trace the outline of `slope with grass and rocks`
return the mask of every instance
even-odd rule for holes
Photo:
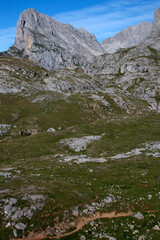
[[[93,37],[84,30],[77,30],[70,26],[61,24],[43,14],[38,14],[35,10],[31,9],[23,12],[17,25],[17,34],[15,44],[7,53],[2,53],[0,59],[0,222],[0,240],[19,239],[34,240],[39,239],[97,240],[101,239],[118,240],[130,239],[135,240],[148,240],[160,238],[160,179],[159,175],[160,167],[160,131],[159,127],[160,81],[159,76],[160,54],[159,50],[145,40],[146,44],[118,50],[112,54],[105,53]],[[58,38],[59,44],[72,40],[63,50],[55,44]],[[155,13],[154,25],[158,23],[159,9]],[[49,50],[39,45],[35,46],[35,42],[49,47]],[[46,33],[40,32],[44,25]],[[67,60],[63,58],[67,52],[68,56]],[[80,59],[77,66],[75,60]],[[83,59],[84,50],[86,54]]]

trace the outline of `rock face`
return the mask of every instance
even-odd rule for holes
[[[158,8],[154,13],[154,21],[153,25],[154,23],[154,29],[156,26],[159,30],[160,26],[160,8]]]
[[[141,44],[141,45],[150,46],[158,50],[160,50],[160,8],[158,8],[154,13],[154,19],[153,26],[151,32],[151,33]]]
[[[155,11],[154,15],[154,19],[153,23],[149,22],[142,22],[134,26],[129,27],[123,30],[117,34],[113,37],[105,39],[101,44],[104,49],[105,49],[107,53],[115,53],[118,49],[123,48],[129,48],[134,46],[138,46],[140,43],[140,46],[150,46],[155,49],[160,50],[160,8],[159,8]]]
[[[105,39],[102,43],[103,48],[109,53],[113,53],[117,51],[120,48],[126,48],[134,46],[136,46],[148,36],[150,35],[153,25],[151,22],[142,22],[134,26],[129,27],[123,30],[117,34],[113,37]]]
[[[93,34],[91,34],[84,29],[77,29],[73,27],[69,24],[65,24],[61,23],[50,17],[44,14],[39,14],[36,10],[32,9],[25,10],[21,15],[17,23],[17,30],[15,42],[13,47],[9,49],[8,53],[14,56],[19,55],[23,57],[27,57],[31,60],[33,60],[40,63],[41,66],[49,70],[60,69],[73,69],[81,65],[84,61],[89,59],[93,56],[99,55],[105,52],[103,48],[98,42]]]
[[[114,97],[114,101],[123,108],[127,110],[123,95],[125,92],[125,95],[128,94],[128,97],[138,99],[144,100],[148,102],[152,107],[152,109],[159,109],[155,96],[157,89],[159,93],[160,84],[159,73],[160,56],[159,52],[155,49],[151,47],[143,46],[139,45],[139,46],[126,49],[122,49],[113,54],[105,54],[101,56],[96,57],[85,66],[85,72],[92,77],[92,81],[98,82],[100,87],[107,93],[111,96]],[[131,100],[127,99],[127,105],[130,105],[130,101]]]
[[[160,8],[155,11],[153,24],[148,22],[139,24],[124,30],[110,40],[113,47],[109,50],[117,52],[110,54],[104,52],[104,51],[94,36],[83,29],[74,29],[71,25],[59,23],[54,19],[43,14],[40,14],[33,9],[29,9],[23,12],[20,17],[17,24],[17,32],[14,46],[8,50],[8,54],[21,58],[26,56],[30,59],[6,58],[0,57],[0,93],[14,93],[22,95],[31,95],[41,91],[45,93],[34,97],[33,102],[43,101],[46,97],[50,98],[49,92],[53,92],[59,95],[60,98],[66,98],[77,93],[84,93],[92,101],[92,107],[95,112],[99,114],[101,107],[106,111],[112,111],[113,107],[103,95],[106,94],[119,107],[128,113],[134,114],[136,112],[155,110],[160,113],[160,67],[159,69],[160,61],[160,30]],[[120,47],[120,42],[124,45],[125,49],[116,49]],[[53,71],[49,72],[48,70],[58,69],[58,71]],[[105,117],[101,112],[101,118]],[[29,60],[34,60],[37,64]],[[73,69],[69,71],[65,69]],[[132,45],[137,45],[129,48]]]
[[[84,68],[85,63],[91,60],[95,56],[103,55],[105,53],[114,53],[121,48],[128,48],[139,45],[146,46],[150,46],[159,50],[160,46],[159,40],[160,36],[159,32],[160,26],[160,8],[157,9],[154,14],[154,22],[142,22],[134,26],[129,27],[116,34],[114,37],[105,39],[101,44],[97,41],[94,35],[89,33],[84,28],[77,29],[69,24],[63,24],[44,14],[40,14],[35,10],[33,8],[23,11],[17,23],[17,31],[14,45],[8,50],[8,54],[15,57],[25,57],[38,63],[43,67],[49,70],[64,69],[74,69],[78,67]]]

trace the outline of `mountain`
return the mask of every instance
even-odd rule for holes
[[[102,45],[105,50],[109,53],[113,53],[117,51],[120,48],[126,48],[134,46],[136,46],[148,36],[151,34],[151,31],[153,27],[153,24],[150,22],[142,22],[134,26],[129,27],[121,31],[114,36],[110,38],[108,38],[102,41]]]
[[[73,27],[69,24],[65,24],[61,23],[50,17],[44,14],[39,14],[36,10],[32,9],[25,10],[21,15],[17,23],[17,31],[14,45],[9,49],[8,53],[13,56],[26,57],[39,63],[45,68],[49,70],[60,69],[73,69],[78,66],[82,65],[83,62],[90,59],[92,56],[96,56],[101,54],[105,52],[103,48],[98,42],[93,34],[91,34],[84,29],[83,28],[77,29]]]
[[[160,68],[159,70],[160,62],[160,52],[153,48],[149,46],[142,46],[141,45],[125,49],[121,49],[113,54],[105,54],[101,56],[93,58],[85,67],[85,72],[91,76],[92,76],[92,81],[98,82],[101,89],[108,94],[119,104],[121,103],[121,107],[129,111],[129,106],[131,102],[133,103],[137,100],[140,105],[140,101],[144,101],[149,104],[149,109],[157,109],[157,103],[155,97],[156,90],[160,88]],[[126,95],[129,99],[124,100]],[[118,96],[123,100],[119,101]]]
[[[150,46],[158,50],[160,50],[160,8],[158,8],[154,13],[154,19],[153,24],[150,35],[143,40],[145,41],[141,42],[141,45]]]
[[[149,22],[142,22],[134,26],[129,27],[121,31],[114,36],[110,38],[103,40],[101,44],[104,49],[105,49],[107,53],[115,53],[118,49],[123,48],[129,48],[141,44],[142,48],[145,44],[145,46],[150,46],[158,50],[160,49],[160,8],[158,8],[154,13],[154,19],[153,23]]]
[[[122,31],[110,40],[112,46],[109,51],[113,51],[113,45],[115,53],[111,54],[106,53],[97,41],[94,36],[83,29],[74,29],[71,25],[60,23],[52,18],[38,12],[33,9],[28,9],[23,12],[20,17],[17,24],[17,32],[14,46],[9,49],[7,55],[20,58],[28,58],[28,62],[24,61],[19,65],[16,60],[13,68],[14,59],[2,59],[1,72],[1,77],[5,76],[3,81],[0,82],[0,92],[4,93],[15,92],[21,95],[29,95],[44,91],[47,98],[47,91],[59,93],[63,95],[70,94],[81,93],[85,92],[87,98],[94,93],[94,99],[103,102],[100,96],[106,93],[120,109],[128,113],[132,112],[132,108],[137,109],[136,111],[146,111],[155,110],[159,111],[158,105],[155,95],[160,87],[159,79],[160,71],[159,73],[160,54],[158,49],[159,44],[160,8],[155,11],[153,24],[148,22],[144,22],[126,29]],[[121,41],[124,46],[137,45],[131,47],[117,50],[116,47],[120,46]],[[41,67],[47,70],[57,70],[55,74],[48,72],[45,74]],[[28,79],[32,77],[36,81],[28,83]],[[34,65],[31,69],[31,74],[28,69],[28,65]],[[69,72],[64,69],[77,70],[77,72]],[[38,70],[36,64],[39,64]],[[27,76],[24,79],[23,75]]]
[[[159,175],[160,169],[160,68],[160,8],[155,11],[153,24],[143,23],[138,25],[138,31],[132,27],[124,32],[129,40],[131,31],[135,46],[118,49],[113,53],[107,53],[92,34],[83,29],[75,29],[71,25],[60,23],[44,14],[40,14],[33,9],[29,9],[22,13],[17,24],[17,32],[14,46],[4,53],[0,53],[0,240],[22,239],[26,240],[37,239],[66,239],[83,240],[90,239],[97,240],[102,239],[117,240],[131,239],[136,240],[159,239],[160,225],[159,221],[160,197],[160,179]],[[141,30],[151,32],[145,38]],[[149,26],[146,30],[143,26]]]

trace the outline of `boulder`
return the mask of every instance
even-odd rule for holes
[[[55,133],[57,131],[53,128],[50,128],[46,131],[49,133]]]

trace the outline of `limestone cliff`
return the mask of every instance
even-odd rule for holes
[[[101,54],[105,52],[103,48],[98,42],[93,34],[91,34],[84,29],[77,29],[69,24],[65,24],[61,23],[50,17],[44,14],[39,14],[36,10],[32,9],[25,10],[21,15],[17,23],[17,31],[14,46],[9,50],[9,54],[14,56],[19,54],[23,57],[26,57],[30,59],[40,63],[40,65],[47,69],[51,70],[58,69],[66,69],[64,68],[73,69],[76,67],[81,65],[84,61],[89,60],[92,56],[96,56]]]

